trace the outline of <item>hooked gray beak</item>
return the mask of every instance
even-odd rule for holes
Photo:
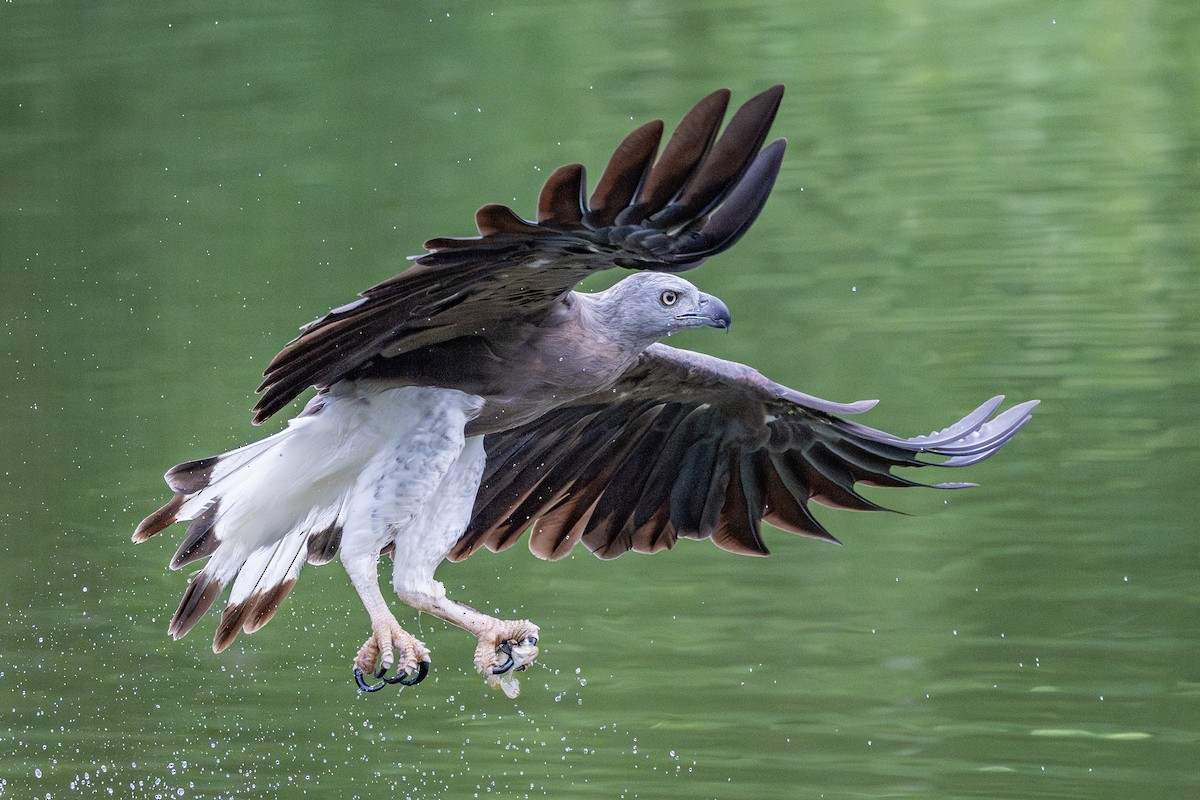
[[[698,313],[685,315],[686,318],[694,319],[699,325],[729,330],[732,321],[730,312],[725,303],[715,296],[700,293],[700,309]]]

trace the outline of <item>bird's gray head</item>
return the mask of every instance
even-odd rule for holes
[[[589,295],[591,310],[598,315],[597,321],[626,341],[644,346],[678,331],[700,327],[730,328],[731,317],[727,306],[717,297],[703,293],[687,281],[672,274],[641,272],[625,278],[607,290]]]

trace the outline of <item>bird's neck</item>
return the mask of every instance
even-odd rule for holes
[[[619,298],[611,292],[599,292],[590,294],[574,293],[574,322],[582,336],[592,340],[602,347],[607,347],[620,352],[628,367],[644,349],[664,337],[664,332],[648,329],[638,323],[619,302]]]

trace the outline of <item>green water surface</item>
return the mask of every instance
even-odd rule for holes
[[[1195,2],[796,2],[90,3],[0,3],[0,537],[0,798],[898,798],[1187,798],[1200,795],[1200,548],[1196,545],[1200,446],[1200,19]],[[529,617],[542,625],[542,655],[516,702],[486,690],[469,665],[474,640],[440,622],[400,615],[434,650],[434,671],[420,687],[359,697],[348,664],[367,631],[365,615],[339,566],[308,570],[273,623],[218,656],[211,652],[212,619],[178,643],[165,630],[187,578],[166,568],[182,530],[133,548],[132,526],[168,496],[159,476],[175,462],[223,451],[265,434],[248,423],[258,373],[300,325],[400,269],[431,235],[471,235],[474,208],[495,200],[532,216],[539,184],[557,164],[583,160],[595,179],[613,145],[636,124],[661,115],[671,124],[708,91],[729,85],[737,102],[778,81],[789,86],[774,132],[790,144],[774,197],[740,245],[688,276],[732,308],[732,333],[696,332],[671,342],[745,362],[792,387],[835,400],[882,399],[863,422],[910,436],[941,427],[995,393],[1043,401],[1032,424],[996,459],[948,477],[982,484],[969,492],[872,492],[908,516],[821,512],[843,548],[767,531],[772,559],[739,558],[694,541],[660,556],[540,563],[523,546],[441,569],[451,595],[500,615]]]

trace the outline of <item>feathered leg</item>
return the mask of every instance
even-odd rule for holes
[[[500,620],[448,598],[443,584],[434,579],[434,571],[445,558],[466,528],[486,459],[482,437],[474,437],[465,441],[462,452],[413,522],[395,534],[393,586],[398,597],[416,610],[425,612],[470,632],[478,639],[474,662],[476,668],[494,688],[499,686],[512,698],[519,692],[519,684],[512,674],[528,667],[537,657],[538,628],[527,620]]]
[[[383,679],[389,683],[400,682],[410,685],[420,681],[429,668],[430,654],[425,645],[402,628],[388,608],[378,585],[377,563],[381,552],[395,545],[395,539],[413,530],[417,521],[427,519],[451,474],[457,472],[465,441],[464,430],[467,420],[480,408],[480,399],[451,390],[406,389],[400,399],[412,417],[403,424],[390,426],[392,441],[379,450],[360,474],[351,493],[340,553],[344,566],[370,618],[372,633],[354,658],[355,676],[360,688],[372,690],[362,679],[363,672],[381,675],[395,665],[398,677]],[[416,544],[426,557],[443,549],[447,552],[450,545],[422,540]],[[482,460],[478,469],[474,470],[471,497],[482,470]]]
[[[395,665],[397,674],[411,676],[399,679],[407,685],[418,683],[428,669],[430,661],[430,652],[422,642],[402,628],[388,607],[379,588],[376,570],[376,557],[360,556],[342,560],[347,572],[370,618],[372,633],[354,658],[354,666],[360,687],[368,690],[361,678],[361,674],[372,674],[379,678]]]

